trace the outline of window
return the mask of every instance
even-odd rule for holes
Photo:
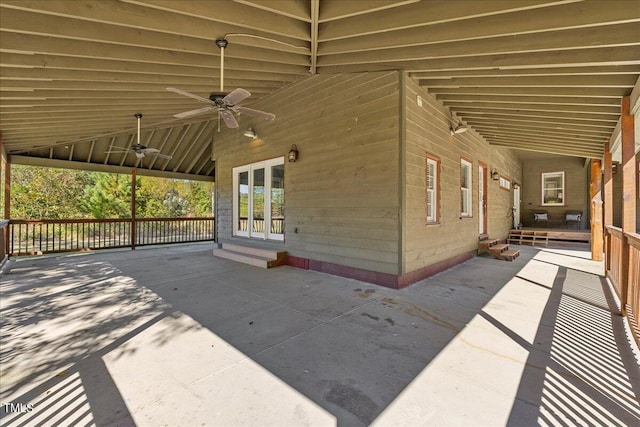
[[[279,158],[234,168],[233,173],[234,188],[233,201],[234,205],[233,216],[234,225],[233,230],[235,236],[240,236],[276,240],[284,240],[284,157]]]
[[[501,176],[499,179],[499,184],[500,188],[507,190],[510,190],[511,188],[511,181],[508,179]]]
[[[464,159],[461,159],[461,176],[460,180],[461,194],[461,216],[466,217],[472,217],[472,195],[471,191],[472,185],[472,163]]]
[[[439,188],[439,159],[427,155],[425,168],[426,188],[426,223],[437,223],[439,219],[439,196],[438,192]]]
[[[542,173],[542,205],[545,206],[564,205],[564,199],[565,191],[564,187],[565,179],[565,172],[550,172],[548,173]]]

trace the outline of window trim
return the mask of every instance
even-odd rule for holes
[[[425,225],[436,225],[440,223],[440,217],[441,209],[440,205],[441,185],[441,159],[428,153],[425,156]],[[434,212],[432,217],[430,217],[427,204],[429,188],[428,187],[428,168],[430,163],[434,165],[435,171],[434,189],[432,190],[435,196],[433,199],[433,208]]]
[[[554,171],[550,172],[541,172],[541,206],[566,206],[566,176],[565,171]],[[560,175],[562,178],[562,185],[560,188],[562,196],[562,203],[545,203],[544,193],[545,191],[545,177],[552,175]]]
[[[472,218],[473,216],[473,161],[467,158],[461,157],[460,160],[460,189],[461,199],[460,214],[462,218]],[[462,175],[463,165],[468,166],[468,187],[462,187]],[[463,194],[467,200],[468,208],[469,208],[468,212],[463,212],[462,199]],[[465,195],[465,190],[467,190]]]
[[[501,175],[499,177],[499,185],[500,189],[502,189],[506,191],[511,191],[512,187],[512,181],[509,179]]]

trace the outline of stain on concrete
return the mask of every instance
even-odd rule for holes
[[[363,313],[360,315],[365,316],[377,321],[379,320],[379,317],[378,316],[374,316],[367,313]]]
[[[395,326],[395,322],[390,318],[385,318],[384,320],[388,323],[393,326],[394,324]]]
[[[335,381],[329,391],[325,395],[325,399],[329,402],[341,407],[355,416],[361,421],[366,424],[370,424],[376,417],[378,413],[378,405],[363,392],[351,386],[336,382]]]
[[[363,291],[359,288],[355,289],[354,288],[354,292],[356,293],[356,295],[362,298],[368,298],[375,293],[375,290],[373,289],[367,289]]]
[[[411,316],[416,317],[429,322],[433,323],[451,330],[457,333],[461,331],[461,329],[454,325],[432,314],[420,307],[412,303],[402,301],[398,301],[392,298],[383,298],[382,301],[400,308],[407,314]]]

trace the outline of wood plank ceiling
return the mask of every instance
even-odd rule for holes
[[[208,116],[179,121],[171,115],[203,105],[165,90],[171,85],[206,97],[220,86],[220,52],[213,40],[225,36],[230,43],[225,52],[225,88],[243,87],[253,93],[243,106],[309,74],[404,69],[457,116],[493,144],[520,149],[599,158],[618,121],[620,97],[630,94],[640,74],[640,0],[430,0],[426,1],[270,0],[205,1],[175,0],[0,0],[0,129],[4,149],[16,159],[40,158],[39,163],[69,161],[115,169],[137,164],[133,154],[105,154],[112,147],[129,146],[136,138],[134,113],[143,112],[142,143],[174,157],[170,159],[145,159],[139,167],[161,174],[212,176],[215,165],[209,158],[214,125]]]

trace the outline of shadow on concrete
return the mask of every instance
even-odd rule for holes
[[[606,280],[602,277],[559,266],[542,317],[542,321],[532,344],[499,323],[483,314],[492,323],[528,351],[529,355],[510,415],[508,425],[640,425],[640,378],[638,364],[631,350],[631,345],[624,333],[624,320],[616,312],[616,307]]]
[[[474,319],[481,318],[528,353],[512,408],[505,415],[508,425],[569,424],[584,421],[635,424],[638,419],[637,388],[637,368],[617,331],[623,323],[603,307],[594,289],[581,283],[593,276],[560,266],[551,283],[535,283],[550,292],[533,344],[485,308],[539,252],[529,248],[513,263],[481,257],[397,292],[361,282],[285,267],[265,271],[210,257],[210,252],[196,246],[189,249],[153,249],[14,263],[1,288],[2,345],[0,351],[3,402],[33,403],[35,410],[19,414],[0,411],[2,425],[67,424],[128,425],[143,424],[198,425],[202,422],[231,425],[259,424],[320,424],[313,408],[297,404],[290,415],[282,389],[285,385],[330,415],[321,424],[370,425],[392,404],[397,404],[412,383]],[[459,402],[451,406],[460,408],[468,397],[462,389]],[[435,402],[420,402],[423,406],[439,411]],[[181,411],[189,415],[185,418],[168,418]],[[456,422],[456,411],[443,417]],[[513,313],[519,307],[501,307]]]

